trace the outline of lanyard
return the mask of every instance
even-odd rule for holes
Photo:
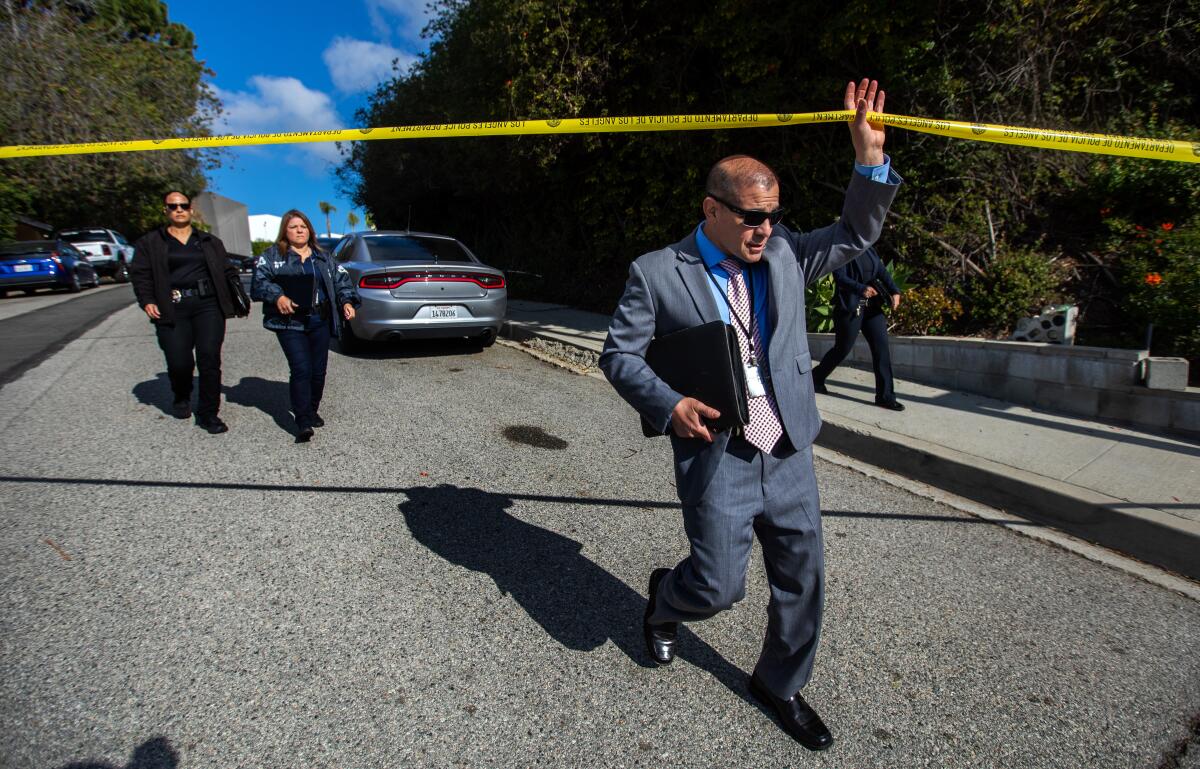
[[[754,289],[752,265],[748,265],[742,269],[747,275],[748,302],[750,317],[750,327],[743,323],[731,304],[726,291],[721,288],[707,263],[703,262],[707,274],[728,307],[730,316],[736,323],[744,335],[750,348],[749,353],[749,366],[757,366],[757,360],[754,350],[753,337],[750,330],[757,322],[754,305]]]

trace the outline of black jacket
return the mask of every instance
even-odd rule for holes
[[[273,245],[261,254],[256,262],[251,287],[251,299],[263,302],[264,327],[274,331],[293,330],[304,331],[305,323],[292,316],[285,316],[279,313],[275,303],[284,292],[275,281],[276,276],[299,275],[304,273],[303,263],[299,255],[289,248],[285,256],[281,258],[277,246]],[[332,334],[335,338],[340,337],[341,324],[339,320],[342,306],[348,303],[357,308],[362,303],[345,267],[334,264],[332,258],[326,253],[315,248],[310,258],[318,269],[324,286],[326,299],[331,305]]]
[[[162,317],[152,322],[158,325],[174,325],[174,304],[171,299],[170,272],[167,261],[168,239],[172,237],[164,226],[146,234],[136,242],[134,256],[128,267],[129,276],[138,304],[143,308],[148,304],[156,304]],[[235,311],[229,288],[229,278],[239,279],[237,270],[229,260],[224,246],[220,239],[208,233],[193,229],[205,256],[205,260],[221,311],[226,318],[235,317]]]
[[[875,281],[881,282],[890,294],[901,294],[890,274],[884,266],[874,247],[870,247],[854,260],[833,271],[836,287],[835,306],[840,310],[847,313],[853,313],[863,299],[863,291]]]

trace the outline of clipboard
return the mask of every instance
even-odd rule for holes
[[[306,273],[295,275],[275,275],[274,282],[281,287],[283,293],[296,304],[298,313],[312,312],[316,301],[316,286],[313,276]]]
[[[664,335],[653,340],[646,351],[645,360],[658,377],[674,390],[685,396],[694,398],[719,411],[721,415],[717,420],[707,420],[709,427],[718,431],[744,426],[749,420],[745,378],[735,327],[720,321],[713,321]],[[647,437],[662,435],[642,417],[643,434]]]

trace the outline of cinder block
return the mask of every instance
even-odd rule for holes
[[[913,365],[918,368],[925,369],[933,369],[933,346],[922,342],[913,346]]]
[[[922,370],[921,376],[921,380],[932,385],[948,389],[955,389],[957,386],[957,371],[950,369],[935,368],[931,367]]]
[[[913,349],[911,341],[906,337],[896,338],[889,339],[889,348],[891,352],[891,357],[894,367],[903,366],[911,366],[913,361]]]
[[[1192,433],[1200,437],[1200,397],[1194,398],[1172,398],[1171,428],[1178,431]]]
[[[957,381],[958,389],[968,392],[983,395],[1001,400],[1005,399],[1007,378],[1002,375],[998,375],[963,369],[958,372]]]
[[[1032,380],[1037,379],[1036,370],[1037,364],[1039,360],[1039,356],[1028,352],[1014,352],[1008,356],[1008,361],[1007,372],[1009,376]]]
[[[1037,355],[1034,362],[1033,379],[1043,381],[1066,384],[1067,379],[1067,359],[1059,356],[1045,355]]]
[[[983,347],[972,347],[960,349],[959,362],[961,370],[971,371],[988,374],[1006,374],[1008,370],[1008,353],[1000,350],[996,350]]]
[[[1094,417],[1098,415],[1100,391],[1084,387],[1075,387],[1051,381],[1036,381],[1034,402],[1036,406],[1088,417]]]
[[[1162,390],[1185,390],[1187,386],[1188,374],[1188,362],[1186,358],[1170,357],[1148,357],[1145,361],[1145,375],[1144,382],[1147,388]]]
[[[1107,389],[1128,387],[1135,383],[1136,371],[1134,366],[1125,361],[1086,357],[1073,356],[1066,358],[1067,377],[1066,384]]]
[[[962,368],[960,355],[963,351],[956,345],[938,345],[933,347],[933,367],[940,369],[945,369],[958,370]]]
[[[1007,376],[1004,380],[1005,386],[1003,399],[1015,404],[1030,405],[1036,405],[1036,384],[1033,380],[1019,377]]]

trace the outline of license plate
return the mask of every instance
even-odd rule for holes
[[[33,265],[25,264],[14,265],[14,272],[32,272],[34,268]]]
[[[434,319],[441,318],[457,318],[457,308],[452,306],[445,306],[443,307],[432,307],[430,311],[430,317]]]

